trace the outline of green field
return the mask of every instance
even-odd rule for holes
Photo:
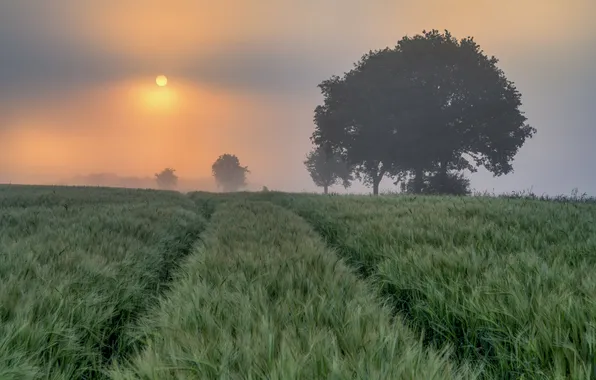
[[[0,186],[0,379],[477,379],[596,379],[596,204],[587,202],[559,202],[481,197],[341,196],[271,193],[208,194],[91,188]]]

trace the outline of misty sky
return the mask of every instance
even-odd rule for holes
[[[472,187],[481,190],[509,191],[533,188],[537,193],[568,194],[574,188],[596,195],[596,127],[593,114],[596,96],[596,28],[591,26],[596,10],[595,0],[435,0],[420,2],[401,0],[217,0],[0,0],[0,182],[32,182],[94,172],[112,172],[122,175],[149,176],[167,166],[174,167],[181,177],[209,177],[211,164],[221,153],[235,153],[251,171],[250,181],[278,190],[315,190],[302,163],[309,149],[314,107],[322,100],[316,84],[334,74],[342,74],[368,50],[392,46],[403,36],[419,33],[424,29],[448,29],[457,37],[473,36],[487,54],[499,57],[501,67],[521,92],[527,118],[538,131],[516,157],[514,174],[496,178],[483,172],[472,175]],[[169,87],[159,89],[153,81],[158,74],[168,75]],[[387,178],[381,188],[392,188]]]

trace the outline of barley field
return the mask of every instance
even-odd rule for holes
[[[180,257],[188,253],[205,226],[205,219],[196,212],[194,203],[181,194],[151,191],[72,188],[55,188],[6,186],[0,189],[0,379],[80,379],[103,378],[106,367],[112,360],[132,350],[136,343],[127,333],[130,325],[156,304]]]
[[[594,202],[483,197],[330,196],[268,192],[221,194],[90,188],[15,186],[0,186],[0,379],[596,379],[596,206]]]

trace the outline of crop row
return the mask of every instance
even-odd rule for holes
[[[181,194],[97,189],[32,188],[11,186],[0,189],[3,195],[0,210],[0,379],[68,379],[105,378],[104,368],[111,361],[126,356],[138,343],[128,332],[138,318],[154,304],[166,285],[180,258],[188,252],[205,226],[205,220],[193,210],[195,205]]]
[[[231,201],[218,204],[200,245],[188,259],[159,308],[142,321],[139,336],[145,343],[135,359],[114,369],[111,377],[115,379],[164,379],[187,378],[214,379],[266,378],[271,379],[438,379],[473,378],[467,366],[456,367],[446,359],[446,350],[424,349],[421,343],[408,329],[371,295],[371,290],[325,244],[306,222],[291,212],[266,202]]]
[[[285,206],[306,219],[348,263],[376,285],[379,294],[389,299],[398,313],[417,331],[424,332],[426,345],[443,345],[446,341],[453,345],[456,359],[486,365],[486,378],[596,379],[596,233],[596,208],[589,204],[558,204],[541,201],[480,198],[401,197],[324,197],[300,195],[270,194],[257,196]]]

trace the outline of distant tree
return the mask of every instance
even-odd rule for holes
[[[175,173],[175,169],[170,168],[166,168],[159,173],[155,174],[155,178],[158,186],[161,189],[167,190],[171,190],[176,188],[178,182],[178,178]]]
[[[212,166],[212,173],[216,181],[218,187],[222,188],[223,192],[230,192],[237,191],[246,186],[246,175],[250,172],[247,167],[241,166],[239,160],[235,155],[227,154],[223,154],[216,160]]]
[[[498,60],[485,55],[473,38],[469,37],[458,41],[447,31],[443,34],[434,30],[412,37],[403,37],[393,49],[387,48],[365,54],[352,70],[341,77],[335,76],[319,85],[325,99],[323,104],[315,110],[315,131],[311,139],[318,145],[328,143],[343,154],[357,175],[373,186],[373,193],[378,194],[378,184],[383,176],[398,177],[408,174],[414,178],[412,184],[414,192],[422,192],[426,173],[431,172],[443,177],[443,182],[448,181],[448,173],[467,169],[473,172],[481,165],[498,177],[513,171],[512,160],[524,143],[537,132],[526,123],[526,118],[520,110],[521,96],[515,86],[497,66]]]
[[[346,189],[351,185],[352,178],[349,167],[340,155],[329,150],[323,147],[317,147],[308,154],[304,163],[314,183],[319,187],[323,187],[325,194],[328,194],[329,187],[341,182]]]

